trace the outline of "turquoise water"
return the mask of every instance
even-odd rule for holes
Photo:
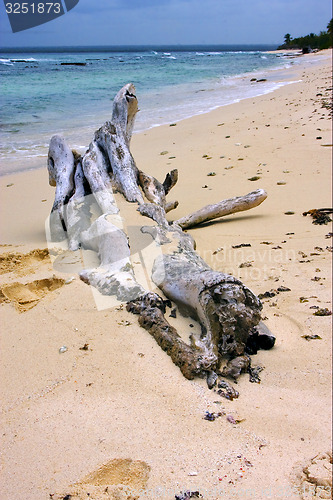
[[[196,47],[143,47],[112,49],[67,49],[67,51],[19,52],[0,52],[1,103],[1,139],[0,174],[39,167],[44,164],[51,135],[58,133],[63,134],[71,146],[83,150],[89,143],[95,130],[106,120],[110,118],[113,97],[126,82],[133,82],[136,88],[140,111],[137,116],[135,133],[162,124],[174,122],[242,99],[271,91],[285,83],[267,75],[272,69],[287,67],[292,61],[263,51],[270,47],[250,48]],[[250,84],[250,78],[255,76],[268,78],[266,83]],[[71,65],[67,63],[80,63],[80,65]]]

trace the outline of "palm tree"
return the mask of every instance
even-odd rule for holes
[[[291,41],[291,36],[288,32],[284,37],[284,43],[287,45],[289,45]]]

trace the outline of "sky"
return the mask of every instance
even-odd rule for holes
[[[4,2],[0,1],[0,47],[84,46],[105,45],[169,45],[204,44],[267,44],[278,45],[283,43],[285,33],[290,33],[292,37],[302,36],[312,32],[316,34],[325,29],[332,16],[331,0],[82,0],[70,11],[58,18],[40,26],[13,34],[5,11]]]

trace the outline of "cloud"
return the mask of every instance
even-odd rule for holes
[[[136,0],[114,0],[117,7],[123,10],[131,9],[132,10],[136,10],[145,9],[151,7],[155,8],[159,6],[169,5],[182,3],[186,2],[187,3],[193,3],[193,0],[184,0],[180,1],[176,0],[158,0],[158,4],[156,0],[140,0],[139,2]]]
[[[104,45],[149,44],[153,45],[164,44],[252,44],[258,43],[278,44],[283,42],[284,33],[289,32],[294,38],[311,32],[317,33],[325,29],[331,17],[331,7],[330,0],[320,0],[320,8],[317,0],[250,0],[176,0],[99,0],[95,2],[88,0],[80,0],[76,7],[60,18],[44,25],[43,31],[37,27],[20,34],[10,35],[6,26],[7,19],[2,19],[2,44],[10,46],[53,45]]]

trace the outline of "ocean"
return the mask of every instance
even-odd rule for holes
[[[297,64],[297,60],[265,52],[275,47],[261,46],[229,47],[221,46],[160,47],[137,47],[115,47],[31,49],[22,52],[12,49],[0,52],[1,110],[1,131],[0,175],[37,168],[45,165],[50,137],[55,134],[63,135],[71,147],[83,152],[91,140],[95,130],[111,117],[112,99],[121,87],[129,81],[135,84],[140,110],[137,116],[134,133],[153,127],[178,121],[247,98],[271,92],[289,82],[284,78],[283,70],[293,64]],[[251,82],[251,78],[266,78],[260,83]]]

